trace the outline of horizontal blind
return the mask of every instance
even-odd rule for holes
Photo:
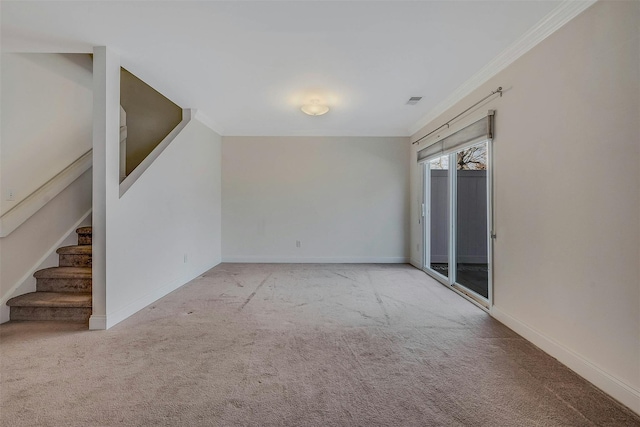
[[[455,148],[471,142],[477,140],[478,142],[483,140],[492,138],[494,110],[490,110],[487,116],[442,139],[437,141],[418,151],[417,156],[417,161],[420,162],[437,154],[453,151]]]

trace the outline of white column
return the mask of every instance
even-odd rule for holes
[[[120,84],[120,57],[105,46],[94,47],[93,64],[93,192],[92,281],[93,311],[89,325],[90,329],[106,329],[109,325],[107,319],[108,266],[107,259],[109,206],[117,202],[119,195],[119,188]]]

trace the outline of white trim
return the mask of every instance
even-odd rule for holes
[[[517,319],[494,305],[491,309],[491,315],[496,319],[556,359],[615,399],[628,407],[633,411],[640,414],[640,391],[622,380],[610,374],[593,362],[559,342]]]
[[[194,115],[192,109],[183,109],[183,117],[181,122],[170,132],[134,170],[120,183],[119,192],[121,198],[135,182],[160,155],[166,148],[182,131],[192,119]]]
[[[223,256],[222,262],[225,263],[346,263],[360,263],[364,264],[379,263],[409,263],[409,259],[405,257],[314,257],[262,256]]]
[[[419,212],[420,218],[419,222],[421,226],[422,249],[421,253],[422,257],[420,270],[426,268],[430,263],[427,259],[431,260],[430,226],[431,222],[431,204],[426,202],[430,199],[430,189],[427,185],[427,175],[428,167],[427,163],[419,163],[418,166],[421,170],[421,180],[420,184],[421,198],[419,202],[420,206]]]
[[[88,209],[74,225],[63,234],[61,238],[57,240],[43,256],[11,287],[0,299],[0,306],[4,307],[7,301],[11,298],[19,295],[14,295],[17,289],[24,285],[27,281],[32,279],[35,272],[40,269],[42,265],[61,245],[80,225],[91,213],[93,209]],[[4,318],[1,322],[5,322]]]
[[[211,119],[207,116],[200,110],[195,110],[195,119],[196,119],[215,132],[220,136],[224,136],[224,128],[218,123]]]
[[[412,258],[412,259],[409,260],[409,264],[418,269],[422,271],[421,263],[419,261]]]
[[[107,317],[104,315],[91,315],[89,321],[89,329],[92,330],[104,330],[108,328],[106,326],[107,322]]]
[[[92,149],[84,154],[28,196],[10,209],[0,217],[0,237],[6,237],[66,188],[89,169],[92,165]]]
[[[564,0],[552,11],[527,32],[520,37],[486,65],[478,72],[460,86],[456,90],[421,119],[409,128],[409,134],[413,135],[460,101],[476,89],[515,61],[582,12],[596,2],[596,0],[586,0],[582,1],[570,0]]]

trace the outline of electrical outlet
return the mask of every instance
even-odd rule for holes
[[[298,239],[296,242],[296,247],[300,248],[301,247],[301,243]]]
[[[420,245],[418,243],[416,246],[416,249],[419,253],[420,249]]]
[[[184,255],[183,262],[186,263],[187,263],[188,259],[188,256],[186,252]]]
[[[15,190],[11,189],[7,190],[7,195],[6,200],[9,201],[15,201]]]

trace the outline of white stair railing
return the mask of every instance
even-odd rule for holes
[[[0,237],[6,237],[16,229],[57,195],[78,178],[92,166],[92,150],[89,150],[26,197],[10,209],[0,217]]]

